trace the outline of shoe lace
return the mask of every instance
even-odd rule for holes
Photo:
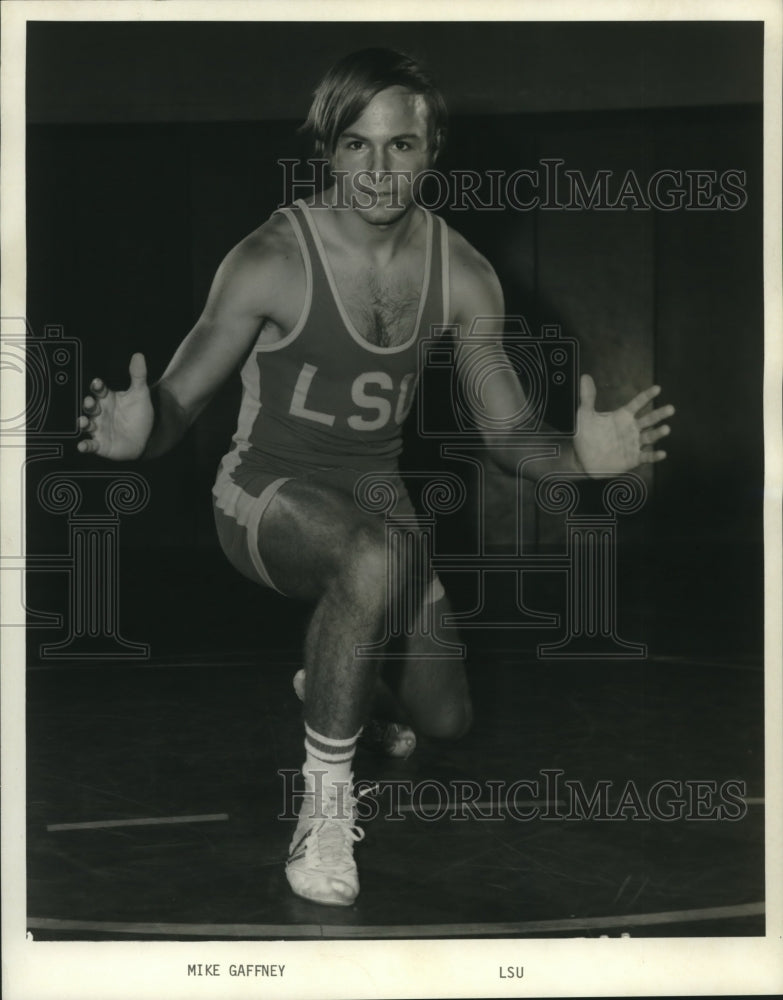
[[[337,865],[343,861],[351,862],[352,858],[352,843],[363,841],[366,832],[356,824],[356,815],[358,800],[366,795],[377,792],[377,786],[360,789],[357,796],[347,789],[340,792],[336,790],[328,792],[323,803],[325,817],[319,824],[317,832],[318,850],[323,861],[328,865]]]

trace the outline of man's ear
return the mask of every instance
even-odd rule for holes
[[[323,142],[320,142],[316,148],[316,157],[326,162],[326,173],[329,178],[333,180],[334,176],[333,160],[334,150],[327,151]]]
[[[437,129],[434,134],[431,141],[432,157],[432,163],[434,164],[437,160],[442,150],[444,142],[444,134],[442,129]]]

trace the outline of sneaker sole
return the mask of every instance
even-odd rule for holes
[[[358,890],[351,896],[344,896],[336,895],[334,896],[320,895],[313,891],[308,891],[305,886],[300,887],[295,885],[287,869],[286,876],[289,885],[292,890],[297,896],[322,905],[343,906],[352,906],[358,895]]]

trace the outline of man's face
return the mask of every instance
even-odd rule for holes
[[[373,225],[386,225],[401,217],[412,204],[412,183],[418,173],[430,166],[434,158],[428,128],[429,113],[424,97],[395,86],[379,92],[360,115],[338,138],[331,160],[332,170],[345,172],[344,176],[336,175],[341,198],[338,203],[358,212],[365,221]]]

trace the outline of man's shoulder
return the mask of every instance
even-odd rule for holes
[[[281,297],[284,293],[288,298],[297,294],[297,290],[304,280],[304,267],[299,249],[289,223],[284,217],[276,215],[247,235],[226,254],[216,274],[212,294],[216,302],[227,301],[267,316],[282,312]]]
[[[228,253],[226,260],[232,266],[241,270],[248,268],[277,266],[283,268],[288,264],[294,266],[300,262],[301,256],[296,238],[289,222],[282,214],[276,213],[265,222],[247,235]]]
[[[495,277],[494,269],[486,257],[477,250],[465,237],[452,227],[448,226],[450,266],[453,277],[484,280],[489,280]]]
[[[471,298],[478,293],[485,295],[494,295],[499,289],[499,282],[493,267],[486,257],[482,254],[461,234],[448,226],[450,282],[453,296],[462,290]]]

